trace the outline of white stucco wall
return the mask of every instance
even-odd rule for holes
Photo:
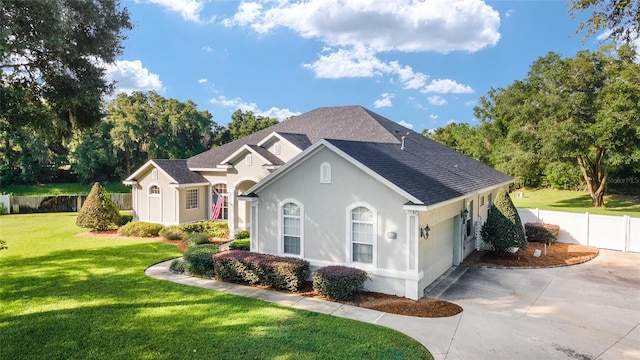
[[[283,201],[294,200],[302,204],[304,214],[303,255],[315,267],[337,264],[362,268],[372,273],[374,280],[366,283],[367,288],[374,291],[389,292],[405,297],[404,285],[407,266],[407,253],[406,214],[402,207],[408,200],[331,151],[322,148],[287,173],[258,192],[259,223],[257,227],[259,233],[251,238],[257,240],[257,250],[261,252],[282,255],[279,222],[280,205]],[[374,266],[351,262],[350,226],[348,209],[359,204],[367,204],[370,209],[377,212],[376,241]],[[320,165],[326,162],[331,164],[331,184],[320,184]],[[387,238],[387,233],[396,233],[396,239]]]
[[[174,212],[176,201],[174,190],[170,185],[170,179],[160,170],[157,171],[157,179],[153,179],[152,175],[154,167],[152,166],[138,176],[138,185],[133,185],[135,188],[135,197],[134,204],[136,208],[135,214],[138,221],[155,222],[166,224],[173,224],[177,223],[176,213]],[[149,188],[156,184],[160,189],[160,194],[159,198],[150,199],[149,194]],[[157,203],[161,203],[159,208]],[[159,216],[159,221],[156,217]]]

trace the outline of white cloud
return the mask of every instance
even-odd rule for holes
[[[447,104],[447,100],[439,96],[435,95],[427,98],[429,104],[439,106],[445,105]]]
[[[507,10],[505,13],[505,17],[510,17],[517,12],[515,11],[517,10]]]
[[[474,92],[472,88],[467,85],[463,85],[453,80],[447,79],[435,79],[420,92],[426,93],[430,92],[439,93],[457,93],[455,94],[473,93]]]
[[[430,119],[435,120],[439,118],[439,116],[435,114],[430,114],[429,117]]]
[[[400,122],[397,123],[399,124],[405,127],[405,128],[412,129],[415,127],[411,124],[404,121],[400,121]]]
[[[230,108],[235,111],[235,110],[239,109],[245,112],[250,111],[259,116],[274,118],[280,121],[290,118],[292,116],[296,116],[301,114],[301,112],[294,112],[286,108],[283,109],[272,107],[269,110],[263,111],[259,109],[256,103],[250,103],[244,102],[241,98],[237,97],[232,99],[228,99],[224,96],[218,96],[217,98],[213,98],[209,100],[210,103]]]
[[[302,2],[277,1],[251,1],[241,2],[235,15],[222,21],[225,26],[235,26],[248,27],[261,34],[267,33],[279,27],[285,27],[305,38],[319,39],[330,46],[363,46],[378,51],[399,51],[408,52],[431,51],[446,53],[453,51],[464,51],[475,52],[487,47],[496,45],[500,38],[498,30],[500,25],[500,17],[498,12],[481,0],[440,0],[418,1],[408,0],[398,1],[376,0],[309,0]]]
[[[207,46],[202,47],[202,50],[206,52],[213,52],[213,48],[207,45]]]
[[[389,66],[376,58],[373,52],[362,47],[350,49],[340,49],[334,52],[330,52],[325,55],[321,55],[319,59],[310,64],[303,64],[304,67],[313,71],[316,77],[321,78],[337,79],[348,77],[371,77],[389,72]],[[331,51],[325,48],[325,52]]]
[[[203,79],[199,79],[198,82],[198,83],[203,84],[208,82],[208,79],[204,78]]]
[[[387,107],[391,107],[392,105],[392,101],[391,101],[395,96],[395,94],[388,93],[385,93],[381,94],[381,99],[376,100],[373,104],[375,108]]]
[[[146,0],[150,3],[158,5],[168,10],[168,11],[180,13],[183,19],[189,21],[198,22],[202,22],[204,21],[200,18],[200,14],[202,10],[204,5],[204,1],[192,0]]]
[[[152,90],[159,91],[163,91],[163,85],[158,74],[152,73],[146,68],[142,64],[141,60],[135,60],[131,61],[125,60],[119,60],[112,64],[107,64],[104,66],[106,72],[105,76],[107,80],[111,80],[116,81],[116,85],[115,94],[123,92],[130,94],[135,91],[148,91]]]

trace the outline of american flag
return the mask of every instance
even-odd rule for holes
[[[221,195],[214,191],[213,194],[213,198],[211,215],[211,219],[214,221],[218,220],[220,216],[224,199]]]

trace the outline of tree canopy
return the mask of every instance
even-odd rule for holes
[[[551,52],[535,61],[531,66],[527,78],[516,81],[506,88],[492,89],[480,100],[475,112],[482,125],[474,127],[458,124],[435,130],[431,137],[495,167],[515,177],[520,185],[536,185],[573,186],[581,179],[591,195],[594,206],[602,206],[609,176],[612,172],[622,173],[640,165],[640,66],[633,61],[636,55],[631,47],[625,45],[615,50],[610,45],[594,52],[580,51],[572,58],[564,58],[559,54]]]
[[[640,36],[640,1],[636,0],[569,0],[570,14],[574,17],[582,12],[591,11],[591,15],[587,20],[580,23],[579,30],[586,30],[586,36],[590,36],[600,31],[607,32],[609,37],[615,40],[622,41],[629,43]]]
[[[122,52],[123,30],[132,28],[127,10],[119,8],[118,0],[59,0],[37,1],[4,0],[1,4],[0,15],[0,75],[2,91],[0,105],[0,119],[4,122],[8,121],[7,113],[14,112],[10,122],[13,127],[29,125],[35,128],[42,127],[59,136],[69,136],[73,129],[90,127],[101,119],[101,105],[103,96],[111,93],[112,85],[105,80],[104,64],[114,62],[117,55]],[[28,110],[26,114],[17,114],[16,104]],[[33,112],[48,113],[48,116],[31,116]]]
[[[251,111],[242,112],[242,110],[238,110],[231,115],[232,120],[228,125],[231,141],[236,140],[278,123],[277,119],[256,115]]]

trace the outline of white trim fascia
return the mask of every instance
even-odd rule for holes
[[[512,180],[501,183],[480,189],[476,191],[473,191],[455,198],[431,205],[425,205],[425,209],[421,209],[418,211],[425,211],[430,210],[464,200],[470,197],[476,196],[483,193],[487,192],[490,190],[499,188],[508,185],[512,184],[515,180]],[[406,206],[414,206],[412,205],[403,205]]]
[[[124,180],[121,182],[125,185],[130,186],[137,185],[138,183],[138,181],[134,180]]]
[[[169,184],[170,187],[177,189],[188,188],[192,187],[205,186],[212,185],[208,182],[204,182],[202,183],[196,183],[182,184],[172,183],[174,184]]]
[[[260,146],[261,146],[270,140],[275,137],[276,138],[282,141],[287,143],[295,148],[300,150],[304,150],[299,148],[299,147],[292,143],[277,132],[272,132],[255,145]]]
[[[268,170],[275,170],[281,167],[283,165],[266,164],[261,166],[263,167],[261,168]]]
[[[223,164],[217,164],[216,166],[216,170],[225,170],[233,168],[233,165],[229,164],[227,164],[221,163]]]
[[[268,164],[271,164],[271,162],[260,154],[254,150],[248,145],[250,144],[246,144],[231,154],[226,158],[219,163],[223,164],[230,163],[245,150],[246,150],[257,156]]]
[[[134,180],[136,176],[143,172],[145,170],[151,165],[155,166],[154,167],[160,171],[173,182],[178,183],[178,181],[173,178],[156,163],[155,163],[153,159],[148,161],[139,168],[132,174],[123,181],[130,181]]]
[[[331,261],[314,259],[305,258],[305,260],[309,262],[311,266],[316,267],[323,267],[331,265],[339,265],[351,267],[356,267],[366,271],[372,275],[379,276],[396,279],[418,281],[422,280],[424,277],[424,272],[394,270],[371,267],[372,266],[364,267],[359,267],[357,263],[350,264],[344,263],[340,263]]]
[[[403,205],[403,210],[408,211],[427,211],[428,207],[427,205],[426,205],[407,204]]]
[[[286,173],[286,172],[299,164],[303,158],[310,156],[320,149],[321,146],[329,149],[355,166],[384,185],[385,185],[408,200],[416,204],[423,204],[420,200],[408,193],[356,160],[339,149],[324,139],[321,139],[299,154],[272,173],[268,175],[255,185],[246,191],[248,193],[255,192]]]
[[[189,168],[190,171],[197,172],[222,172],[220,171],[226,170],[226,166],[225,168]],[[220,166],[218,165],[217,165],[215,166]]]
[[[237,200],[241,201],[250,202],[256,202],[260,199],[256,196],[241,195],[237,196]]]

